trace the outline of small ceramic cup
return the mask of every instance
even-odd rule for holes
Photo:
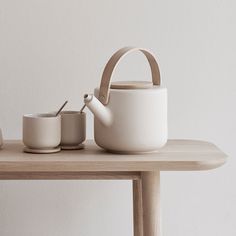
[[[37,149],[41,150],[46,149],[53,149],[57,147],[60,143],[61,137],[61,117],[60,115],[56,116],[53,114],[48,114],[50,113],[46,114],[34,114],[24,115],[23,118],[23,142],[28,148],[33,149]]]
[[[64,149],[76,149],[85,141],[86,135],[86,113],[77,111],[64,111],[62,112],[61,113],[61,148]]]

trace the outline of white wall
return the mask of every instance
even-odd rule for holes
[[[163,228],[164,236],[212,236],[236,236],[235,218],[236,206],[235,169],[236,112],[235,105],[236,98],[235,65],[236,39],[235,26],[236,18],[235,11],[236,3],[232,0],[181,0],[177,1],[165,0],[148,0],[144,1],[130,0],[103,0],[97,1],[79,0],[0,0],[0,125],[6,138],[21,138],[21,120],[24,113],[44,112],[54,110],[67,98],[70,102],[67,109],[79,109],[82,105],[82,97],[84,93],[91,92],[99,83],[103,67],[113,52],[122,46],[131,45],[149,48],[156,54],[159,60],[163,82],[169,89],[169,138],[187,138],[208,140],[214,142],[230,156],[229,162],[222,168],[207,172],[170,172],[162,174]],[[129,236],[132,232],[131,186],[129,182],[121,181],[115,183],[111,181],[96,182],[86,181],[0,181],[0,236],[71,236],[75,235],[86,236]],[[141,55],[135,54],[125,59],[116,72],[115,79],[147,79],[150,74],[147,64]],[[88,138],[92,138],[92,116],[88,113]]]

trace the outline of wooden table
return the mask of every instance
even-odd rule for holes
[[[30,154],[22,152],[23,144],[19,141],[14,140],[10,141],[6,141],[3,150],[0,151],[0,179],[8,180],[13,179],[20,179],[24,180],[29,179],[113,179],[125,179],[133,181],[133,198],[134,236],[160,236],[160,171],[189,171],[208,170],[216,168],[222,165],[226,162],[226,155],[214,145],[208,142],[189,140],[169,140],[165,147],[155,153],[132,155],[124,155],[107,153],[95,145],[93,141],[87,141],[84,150],[70,151],[63,151],[53,154]]]

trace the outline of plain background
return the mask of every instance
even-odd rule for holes
[[[207,172],[174,172],[162,173],[163,236],[236,236],[235,222],[236,216],[235,160],[236,116],[235,42],[236,2],[232,0],[148,0],[144,1],[130,0],[101,0],[97,1],[85,0],[0,0],[0,124],[5,138],[21,138],[22,117],[24,113],[55,111],[67,98],[69,102],[67,109],[81,109],[83,93],[93,92],[93,88],[99,85],[102,71],[109,57],[119,48],[127,45],[145,47],[153,51],[159,61],[163,84],[168,87],[169,99],[169,137],[207,140],[216,144],[230,156],[228,163],[221,168]],[[0,236],[121,236],[132,236],[132,205],[131,185],[129,181],[38,181],[0,181]],[[114,80],[150,80],[150,71],[144,57],[137,52],[123,60],[115,73]],[[93,138],[92,115],[87,111],[87,138]]]

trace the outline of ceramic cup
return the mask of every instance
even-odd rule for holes
[[[67,146],[69,150],[70,148],[75,147],[81,144],[85,141],[86,135],[86,113],[77,111],[64,111],[62,112],[61,113],[61,145],[62,149],[66,149]]]
[[[0,149],[3,145],[3,140],[1,128],[0,130]]]
[[[60,115],[56,116],[53,114],[48,114],[34,114],[24,115],[23,118],[23,142],[28,148],[35,149],[51,149],[55,148],[60,144],[61,136],[61,117]]]

